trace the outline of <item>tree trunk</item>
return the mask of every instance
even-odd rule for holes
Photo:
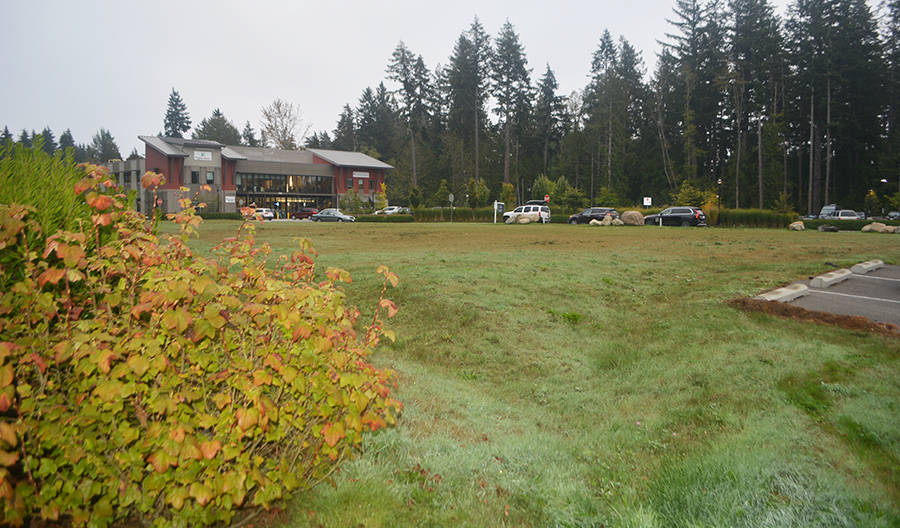
[[[475,114],[475,118],[474,122],[475,124],[474,133],[475,131],[474,140],[475,155],[474,164],[474,175],[476,182],[479,181],[479,116],[476,108]]]
[[[504,183],[509,183],[510,157],[510,128],[508,116],[504,127]]]
[[[674,184],[673,182],[674,176],[668,151],[668,147],[664,130],[664,122],[662,108],[662,100],[661,89],[657,94],[657,117],[656,121],[658,130],[663,163],[664,172],[669,188],[674,190]]]
[[[412,181],[413,187],[417,187],[417,165],[415,143],[415,134],[410,130],[411,151],[412,159]]]
[[[763,210],[763,203],[764,199],[763,190],[763,156],[762,125],[762,118],[758,122],[757,132],[758,138],[758,146],[757,144],[758,152],[758,191],[759,203],[758,208]]]
[[[830,203],[829,198],[830,198],[829,189],[831,185],[832,145],[830,129],[831,123],[831,88],[830,77],[827,81],[826,112],[826,160],[825,179],[824,200],[824,204]]]
[[[608,107],[607,153],[607,189],[611,188],[611,170],[612,148],[612,143],[611,139],[612,135],[612,122],[611,124],[612,109],[611,100]]]
[[[813,86],[811,90],[810,109],[810,122],[809,151],[809,170],[807,196],[807,214],[811,216],[813,213],[813,184],[814,162],[814,106],[815,90]]]

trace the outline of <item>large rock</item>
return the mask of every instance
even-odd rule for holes
[[[589,225],[595,226],[599,226],[604,225],[601,221],[594,219],[592,219],[589,223]]]
[[[626,225],[638,225],[636,226],[644,225],[644,216],[640,212],[631,210],[629,211],[625,211],[621,216],[622,221]]]
[[[517,217],[516,222],[519,224],[527,224],[532,222],[530,215],[528,215],[522,214]]]
[[[616,226],[620,226],[625,225],[623,221],[617,218],[616,218],[612,220],[611,225]]]
[[[821,225],[818,227],[818,231],[821,232],[838,232],[839,230],[836,226],[825,224],[826,225]]]
[[[606,214],[603,219],[600,223],[600,225],[607,226],[612,225],[613,218],[611,214]]]
[[[873,222],[866,225],[860,230],[863,232],[876,232],[878,233],[893,232],[893,226],[889,232],[886,225],[880,222]]]
[[[789,225],[789,229],[793,231],[801,231],[805,230],[805,224],[801,221],[796,221],[798,222],[794,222]]]

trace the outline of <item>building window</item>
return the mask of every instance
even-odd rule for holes
[[[194,184],[199,184],[199,171],[191,171],[191,183]]]
[[[207,171],[206,176],[206,183],[209,184],[214,184],[214,175],[215,175],[214,171]]]

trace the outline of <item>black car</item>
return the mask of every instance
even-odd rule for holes
[[[573,224],[581,224],[588,223],[592,220],[602,221],[608,213],[614,219],[619,217],[618,213],[615,209],[606,207],[593,207],[584,210],[580,213],[573,214],[568,218],[568,223]]]
[[[687,227],[692,226],[706,226],[706,216],[702,210],[696,207],[681,206],[677,207],[670,207],[657,214],[645,216],[645,225],[654,225],[677,226]]]

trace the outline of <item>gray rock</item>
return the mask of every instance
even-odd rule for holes
[[[629,210],[631,211],[626,211],[620,216],[625,225],[635,225],[639,226],[644,225],[644,218],[643,214],[637,211]]]
[[[837,232],[840,230],[835,226],[825,224],[827,225],[821,225],[818,227],[818,231],[821,232]]]

